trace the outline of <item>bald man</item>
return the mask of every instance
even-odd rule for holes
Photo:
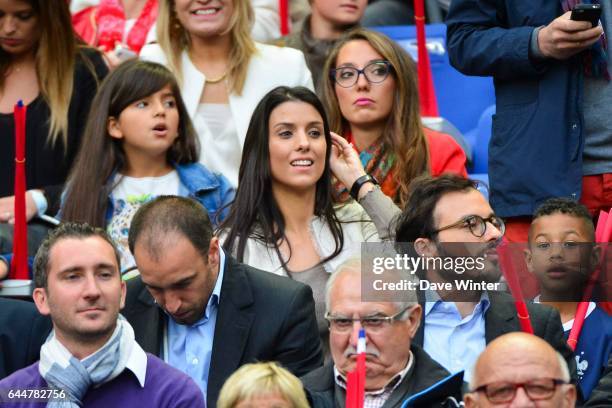
[[[479,357],[475,365],[470,386],[471,391],[464,396],[465,407],[494,407],[499,406],[508,407],[567,408],[574,407],[576,402],[576,387],[569,383],[570,377],[567,365],[563,357],[550,346],[547,342],[536,336],[520,332],[514,332],[499,337],[490,343]]]

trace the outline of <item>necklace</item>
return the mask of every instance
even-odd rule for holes
[[[214,84],[218,83],[222,81],[226,78],[227,74],[227,71],[220,76],[220,77],[213,79],[206,79],[205,82],[210,84]]]

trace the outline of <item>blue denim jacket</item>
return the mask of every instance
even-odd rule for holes
[[[235,189],[223,175],[214,173],[209,170],[199,163],[190,163],[192,164],[174,165],[179,177],[181,185],[178,195],[192,198],[201,203],[207,211],[214,228],[216,228],[225,218],[229,212],[229,206],[227,205],[233,201],[235,194]],[[107,223],[113,215],[113,206],[112,201],[109,196],[106,214]],[[109,179],[114,180],[114,175]]]

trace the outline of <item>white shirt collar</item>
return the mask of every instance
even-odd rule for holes
[[[141,387],[144,388],[145,384],[146,371],[147,367],[147,356],[145,352],[138,343],[134,342],[132,350],[128,359],[126,363],[126,368],[130,370],[136,376]]]

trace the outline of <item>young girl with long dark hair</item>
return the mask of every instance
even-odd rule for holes
[[[225,206],[233,199],[234,190],[222,175],[213,173],[198,163],[198,143],[174,77],[168,69],[156,63],[133,60],[122,64],[111,73],[103,83],[93,103],[85,132],[86,137],[69,178],[61,212],[62,220],[85,222],[95,226],[105,227],[123,252],[123,270],[134,264],[127,243],[127,238],[131,219],[141,205],[159,195],[177,195],[193,197],[206,208],[214,224],[223,219]]]

